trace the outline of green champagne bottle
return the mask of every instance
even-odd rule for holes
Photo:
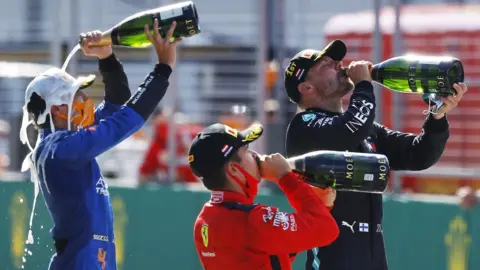
[[[388,158],[384,155],[378,154],[332,151],[320,150],[322,151],[315,151],[299,156],[287,159],[293,171],[302,176],[302,180],[311,185],[322,188],[331,187],[337,190],[373,193],[381,193],[385,191],[388,185],[390,168]]]
[[[452,84],[464,81],[464,72],[462,63],[459,59],[452,57],[415,55],[407,55],[392,58],[380,63],[373,65],[372,70],[372,77],[373,81],[378,83],[387,88],[393,91],[404,93],[416,93],[424,95],[433,94],[437,96],[447,96],[457,94]]]
[[[159,32],[164,38],[172,22],[176,20],[177,24],[175,30],[172,36],[172,40],[183,37],[189,37],[200,33],[198,13],[195,5],[192,1],[188,1],[169,5],[137,13],[128,17],[110,29],[104,32],[100,42],[91,46],[99,46],[110,45],[121,47],[144,48],[151,45],[150,41],[146,38],[144,31],[144,25],[149,25],[152,29],[154,19],[157,18],[159,22]]]

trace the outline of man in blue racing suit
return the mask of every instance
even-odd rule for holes
[[[54,68],[35,78],[26,89],[24,113],[31,116],[35,125],[39,130],[39,136],[36,146],[28,160],[35,183],[39,184],[54,224],[51,231],[55,244],[56,251],[50,263],[50,269],[74,270],[87,269],[116,269],[115,242],[113,223],[113,214],[108,189],[95,158],[116,145],[140,129],[166,93],[169,84],[168,79],[174,67],[177,41],[169,42],[176,24],[173,24],[166,36],[162,38],[158,32],[158,21],[155,20],[153,36],[147,27],[145,33],[154,46],[158,56],[158,62],[134,95],[130,95],[127,78],[120,63],[112,52],[111,46],[95,47],[88,45],[100,41],[101,32],[95,31],[80,36],[84,54],[99,57],[99,67],[105,86],[104,101],[95,109],[92,100],[81,90],[93,84],[94,76],[74,78],[62,70]],[[21,139],[25,142],[26,125],[22,124]]]

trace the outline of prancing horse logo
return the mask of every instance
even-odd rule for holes
[[[203,224],[201,228],[201,234],[204,246],[207,247],[208,247],[208,224]]]

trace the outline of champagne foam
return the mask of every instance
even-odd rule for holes
[[[62,67],[62,70],[65,71],[67,66],[71,59],[80,48],[80,44],[77,44],[72,50],[69,54],[64,63]]]

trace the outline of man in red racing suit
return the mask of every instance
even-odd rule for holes
[[[199,133],[190,146],[188,159],[193,172],[201,178],[206,188],[212,191],[210,201],[206,203],[195,221],[194,230],[194,239],[197,252],[203,267],[208,270],[281,269],[292,269],[291,264],[297,253],[314,247],[328,245],[336,239],[339,233],[338,226],[329,212],[337,193],[331,189],[313,191],[312,187],[298,179],[285,158],[279,154],[264,156],[248,150],[248,145],[263,133],[262,125],[255,125],[241,132],[223,124],[214,124]],[[263,178],[277,183],[283,191],[296,213],[281,212],[277,207],[256,204],[254,201],[259,181]]]

